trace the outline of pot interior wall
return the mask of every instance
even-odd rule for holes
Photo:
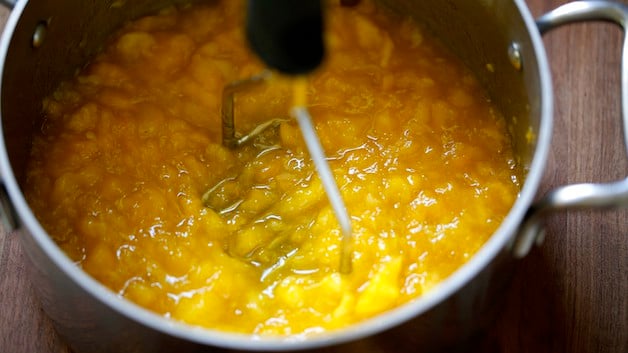
[[[400,13],[410,14],[429,31],[438,38],[470,68],[487,91],[489,97],[497,106],[508,122],[513,139],[514,149],[526,173],[536,145],[536,138],[540,121],[541,93],[538,62],[530,36],[515,1],[469,0],[380,0],[387,6]],[[522,57],[520,69],[515,68],[510,60],[508,51],[513,42],[519,46]]]
[[[96,1],[67,0],[54,2],[42,1],[29,1],[15,30],[6,58],[2,86],[2,124],[11,164],[18,181],[22,181],[30,147],[30,137],[41,121],[42,111],[41,103],[44,97],[50,94],[59,82],[72,76],[100,47],[110,33],[130,19],[152,12],[169,4],[183,3],[187,0],[114,0]],[[464,0],[381,0],[389,7],[412,15],[456,53],[478,77],[509,122],[514,139],[515,149],[523,165],[527,166],[532,156],[535,141],[530,141],[530,127],[533,134],[538,131],[540,99],[537,61],[526,29],[514,1]],[[514,41],[520,45],[523,57],[523,71],[517,71],[508,60],[508,47]],[[32,46],[32,37],[36,27],[43,23],[47,23],[47,34],[43,45],[37,49]]]
[[[129,20],[154,12],[168,5],[186,3],[191,0],[103,0],[99,1],[66,0],[62,1],[28,1],[14,30],[6,57],[2,79],[1,112],[4,137],[11,165],[18,182],[23,182],[26,165],[29,155],[33,130],[39,128],[42,120],[42,102],[45,97],[51,94],[61,81],[69,79],[100,49],[110,34]],[[36,48],[32,45],[35,29],[43,24],[46,28],[46,34],[42,45]]]
[[[2,124],[11,164],[18,181],[22,181],[30,147],[30,137],[41,122],[43,98],[51,93],[59,82],[72,76],[100,47],[110,33],[130,19],[152,12],[169,4],[183,3],[187,0],[116,0],[96,1],[67,0],[54,2],[40,1],[29,1],[14,32],[6,58],[2,86]],[[530,162],[534,145],[530,141],[529,127],[534,132],[538,131],[540,101],[537,62],[526,28],[513,1],[465,0],[381,0],[388,6],[402,13],[410,14],[423,24],[457,54],[478,77],[509,122],[516,150],[524,167]],[[523,71],[516,70],[508,60],[507,49],[513,41],[520,45],[523,56]],[[44,22],[47,27],[46,39],[38,49],[32,46],[32,37],[36,27]]]

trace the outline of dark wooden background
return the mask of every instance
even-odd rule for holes
[[[469,352],[511,353],[529,352],[548,353],[563,352],[578,353],[597,352],[628,353],[628,210],[606,212],[586,211],[551,216],[548,220],[547,238],[542,247],[536,249],[519,265],[512,288],[506,293],[508,306],[484,337],[467,348]],[[576,182],[617,180],[628,175],[627,157],[622,140],[620,117],[620,57],[621,31],[617,26],[602,23],[572,25],[555,30],[544,37],[553,75],[555,96],[555,129],[550,157],[541,192],[554,186]],[[0,353],[58,353],[70,351],[56,335],[33,295],[25,270],[27,263],[14,234],[8,234],[0,228]],[[526,0],[535,17],[565,2],[557,0]],[[8,10],[0,9],[0,25],[6,21]]]

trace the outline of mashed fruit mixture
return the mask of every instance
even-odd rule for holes
[[[353,271],[349,274],[338,273],[341,234],[295,121],[290,118],[291,83],[281,77],[267,85],[240,93],[236,98],[236,127],[243,133],[272,118],[287,119],[242,148],[231,150],[221,145],[220,114],[222,88],[226,83],[259,73],[264,68],[247,47],[243,35],[244,6],[241,1],[222,1],[169,9],[126,25],[76,78],[63,84],[44,103],[45,114],[40,131],[34,138],[26,191],[30,204],[46,230],[77,265],[123,297],[160,314],[195,325],[261,335],[308,335],[349,325],[419,297],[464,264],[494,232],[518,195],[520,177],[503,117],[491,105],[471,73],[411,22],[365,0],[353,8],[330,3],[326,15],[327,58],[324,66],[310,77],[307,92],[309,109],[353,222]]]

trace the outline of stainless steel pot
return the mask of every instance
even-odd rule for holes
[[[583,184],[560,187],[534,203],[549,149],[552,124],[552,95],[549,71],[540,33],[565,23],[583,20],[609,20],[625,28],[628,24],[628,6],[604,1],[589,1],[570,3],[534,21],[522,0],[414,0],[384,1],[392,8],[411,14],[446,43],[475,73],[509,121],[516,150],[527,171],[521,194],[502,224],[480,251],[465,265],[433,290],[417,300],[365,322],[323,336],[305,339],[258,338],[195,328],[163,318],[120,298],[75,266],[53,242],[35,218],[24,198],[21,189],[32,131],[38,127],[42,100],[63,79],[69,77],[95,53],[111,31],[128,20],[179,0],[103,0],[99,1],[63,0],[51,2],[40,0],[3,1],[13,8],[0,44],[0,111],[2,118],[0,141],[0,209],[5,228],[18,232],[24,250],[32,262],[32,281],[45,310],[59,332],[76,352],[144,352],[246,350],[281,350],[318,349],[328,351],[360,351],[389,352],[425,350],[461,340],[475,332],[497,310],[516,259],[525,256],[533,244],[542,240],[542,216],[549,212],[589,207],[628,207],[628,178],[610,184]],[[628,40],[624,40],[622,93],[624,136],[628,136]]]

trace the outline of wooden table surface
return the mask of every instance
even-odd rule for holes
[[[614,211],[585,211],[554,215],[548,219],[548,229],[545,243],[534,251],[518,265],[515,281],[507,296],[508,307],[477,345],[468,348],[472,352],[538,352],[571,352],[576,353],[597,352],[628,353],[628,210]],[[544,36],[553,75],[555,98],[555,129],[550,157],[541,192],[565,183],[618,180],[628,175],[628,165],[621,132],[619,95],[621,30],[613,25],[602,23],[571,25]],[[51,353],[69,352],[68,348],[57,336],[33,295],[25,270],[27,262],[15,234],[8,234],[0,228],[0,353]],[[557,0],[526,0],[535,17],[565,2]],[[0,24],[5,23],[8,11],[4,8],[0,13]]]

